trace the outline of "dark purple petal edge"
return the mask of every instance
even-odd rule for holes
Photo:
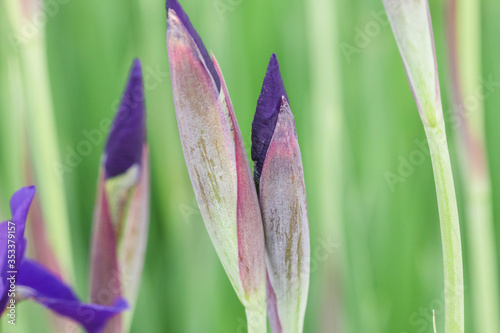
[[[17,278],[17,285],[26,288],[20,289],[25,292],[24,296],[32,299],[36,301],[55,312],[61,315],[72,319],[81,325],[90,333],[97,333],[101,332],[108,320],[117,314],[129,308],[126,301],[120,298],[116,300],[112,306],[107,306],[81,303],[70,288],[54,275],[38,263],[28,259],[24,261]]]
[[[262,89],[258,99],[256,111],[252,125],[252,141],[251,156],[254,163],[254,181],[259,184],[261,174],[268,148],[272,138],[276,124],[283,96],[288,99],[281,75],[277,58],[275,54],[272,54],[263,83]]]
[[[145,107],[143,83],[141,64],[139,60],[135,59],[131,68],[128,83],[125,90],[116,116],[109,135],[105,151],[106,152],[105,163],[105,175],[107,179],[121,174],[128,170],[134,164],[140,164],[141,160],[143,144],[146,138],[145,117]]]
[[[197,32],[192,25],[187,14],[185,12],[182,7],[177,0],[167,0],[166,3],[167,16],[168,14],[168,10],[171,9],[176,13],[180,20],[193,39],[199,50],[212,77],[215,82],[218,92],[221,88],[221,82],[214,65],[212,60],[201,38]]]

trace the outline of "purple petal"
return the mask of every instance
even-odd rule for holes
[[[35,186],[31,186],[29,187],[25,187],[15,192],[11,198],[10,203],[11,212],[12,216],[12,220],[16,223],[16,235],[20,235],[19,239],[24,236],[25,225],[30,206],[34,197],[36,190]]]
[[[31,298],[59,314],[63,316],[71,318],[80,324],[90,333],[97,333],[101,331],[108,320],[117,314],[127,309],[128,306],[125,300],[121,299],[116,300],[112,306],[106,306],[81,303],[70,288],[57,277],[35,262],[27,259],[23,264],[17,278],[17,285],[20,286],[24,296]]]
[[[111,130],[106,147],[105,168],[106,179],[122,174],[135,164],[140,164],[143,144],[145,141],[146,132],[145,127],[145,108],[143,84],[142,74],[140,61],[135,59],[130,72],[129,80]]]
[[[187,14],[184,11],[182,7],[177,0],[167,0],[166,4],[167,16],[169,9],[174,11],[186,29],[197,46],[213,79],[215,82],[218,91],[220,91],[221,87],[220,79],[215,68],[211,58],[206,48],[203,43],[202,39],[192,25]]]
[[[6,221],[0,224],[0,276],[2,283],[0,286],[0,313],[4,310],[9,298],[8,295],[9,286],[6,279],[11,275],[16,276],[25,254],[26,242],[24,235],[26,220],[30,206],[36,191],[34,186],[25,187],[17,191],[11,198],[10,202],[12,218],[10,222]],[[15,245],[15,258],[8,258],[8,245]],[[9,240],[9,229],[14,232],[15,237]],[[14,260],[13,266],[9,263],[8,259]]]
[[[252,142],[251,155],[254,162],[254,178],[256,183],[259,183],[263,165],[271,139],[273,135],[283,97],[287,98],[286,92],[281,75],[276,55],[274,53],[270,60],[264,80],[261,92],[257,103],[257,107],[252,126]]]

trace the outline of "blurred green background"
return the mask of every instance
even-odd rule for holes
[[[425,135],[381,1],[356,0],[316,1],[278,0],[185,0],[180,1],[208,49],[214,51],[223,72],[249,154],[251,124],[269,57],[276,52],[295,118],[305,171],[311,235],[311,280],[305,332],[346,332],[395,333],[432,332],[432,312],[435,308],[440,333],[444,314],[442,259],[439,222],[431,164],[426,150]],[[90,234],[99,163],[105,139],[98,141],[80,162],[59,178],[53,163],[63,163],[82,141],[89,141],[84,132],[99,129],[101,120],[113,118],[134,56],[141,59],[145,76],[148,136],[151,152],[151,218],[147,256],[132,332],[246,332],[245,314],[216,256],[196,204],[181,149],[173,105],[165,40],[166,16],[163,0],[58,0],[46,1],[45,21],[22,21],[35,27],[20,48],[36,43],[40,48],[31,53],[42,57],[28,58],[13,41],[12,19],[3,7],[9,0],[0,6],[0,218],[9,219],[8,198],[19,187],[36,183],[47,227],[66,226],[70,238],[66,240],[72,251],[63,254],[73,266],[74,285],[80,297],[87,300]],[[500,130],[500,94],[496,90],[485,99],[489,160],[492,176],[496,240],[500,222]],[[499,1],[482,1],[482,77],[500,81]],[[445,114],[449,112],[449,72],[446,48],[444,1],[430,1]],[[46,309],[26,301],[18,308],[18,324],[13,332],[50,332]],[[469,278],[468,240],[462,208],[461,216],[464,257],[467,332],[472,330]],[[463,195],[452,125],[447,123],[459,205],[463,206]],[[64,247],[64,229],[48,232],[63,239],[56,246]],[[46,121],[54,123],[54,128],[36,129]]]

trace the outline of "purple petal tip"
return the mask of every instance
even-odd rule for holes
[[[168,15],[169,8],[174,11],[182,23],[193,39],[199,50],[204,60],[206,65],[212,76],[215,82],[218,92],[221,88],[221,82],[214,65],[212,59],[209,54],[201,38],[191,23],[188,16],[185,12],[182,7],[177,0],[167,0],[166,4],[167,14]]]
[[[13,194],[10,200],[10,204],[12,215],[15,220],[17,214],[19,220],[26,220],[29,208],[34,197],[36,190],[36,186],[31,186],[27,187],[24,187],[17,191]]]
[[[254,162],[254,179],[258,185],[267,151],[273,135],[283,97],[288,99],[279,68],[277,57],[274,53],[271,57],[263,83],[262,89],[258,99],[256,111],[252,125],[252,142],[251,155]]]
[[[24,187],[17,191],[13,194],[10,200],[10,206],[12,215],[12,219],[16,224],[16,237],[23,238],[25,227],[26,221],[29,211],[32,202],[35,195],[36,190],[35,186],[31,186],[27,187]]]
[[[110,178],[121,174],[128,170],[133,164],[140,164],[143,144],[145,141],[146,132],[145,127],[145,107],[143,83],[141,65],[139,60],[135,59],[131,68],[128,82],[110,133],[106,147],[105,172],[106,178]]]

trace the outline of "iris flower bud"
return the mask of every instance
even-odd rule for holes
[[[309,282],[310,246],[306,196],[302,162],[294,120],[279,69],[277,58],[273,53],[270,61],[259,98],[252,128],[252,158],[254,162],[254,177],[259,190],[259,195],[264,225],[268,282],[268,313],[273,333],[284,332],[290,333],[302,332],[308,292]]]
[[[192,26],[187,16],[177,1],[167,1],[167,45],[174,103],[183,152],[195,195],[206,227],[216,251],[237,295],[246,309],[249,332],[266,332],[266,291],[263,226],[258,200],[243,142],[228,92],[219,67],[215,59],[210,57],[199,36]]]

